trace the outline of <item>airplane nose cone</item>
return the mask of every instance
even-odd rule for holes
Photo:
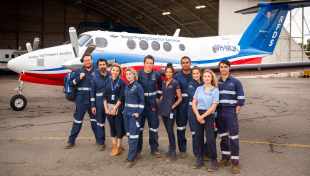
[[[20,73],[22,70],[22,63],[20,62],[22,59],[23,58],[19,58],[22,56],[18,57],[14,59],[12,59],[8,62],[7,67],[11,70],[15,72]]]

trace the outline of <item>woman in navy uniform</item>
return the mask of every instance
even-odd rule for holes
[[[217,82],[215,74],[211,70],[207,69],[203,73],[203,80],[204,84],[196,89],[193,99],[192,103],[192,107],[193,111],[196,116],[196,118],[198,125],[195,130],[196,130],[195,139],[197,143],[196,168],[199,168],[203,166],[204,148],[204,136],[206,131],[207,144],[207,148],[210,159],[208,170],[210,172],[216,171],[218,168],[217,158],[216,143],[214,135],[214,123],[215,119],[214,117],[214,113],[219,102],[219,91],[217,87]]]
[[[192,143],[193,153],[195,157],[197,154],[197,146],[195,138],[195,130],[198,124],[195,115],[192,110],[192,102],[194,94],[198,86],[202,85],[201,76],[201,71],[199,67],[196,66],[192,68],[192,79],[188,84],[187,92],[189,101],[188,110],[188,115],[190,128],[192,136]]]
[[[110,131],[112,139],[112,150],[111,155],[114,156],[120,155],[123,149],[122,144],[122,138],[124,135],[124,131],[123,118],[121,113],[122,109],[122,104],[124,97],[124,93],[125,83],[120,79],[121,71],[121,67],[118,65],[113,65],[111,68],[111,75],[108,80],[107,82],[104,102],[104,106],[108,121],[109,121],[110,127]]]
[[[125,102],[123,114],[125,119],[127,119],[125,121],[129,135],[128,136],[128,144],[129,146],[128,155],[127,159],[128,163],[127,167],[129,168],[133,167],[136,162],[136,158],[138,153],[138,145],[140,130],[140,125],[141,115],[144,109],[144,92],[142,86],[136,81],[137,79],[137,72],[130,68],[126,70],[126,79],[128,80],[128,84],[125,88]]]
[[[176,158],[176,141],[174,131],[174,126],[176,114],[176,107],[180,104],[182,100],[182,96],[180,87],[178,81],[173,78],[174,73],[174,69],[172,65],[172,64],[169,63],[165,69],[165,80],[162,84],[162,95],[160,99],[159,108],[159,115],[163,117],[162,118],[164,125],[168,134],[169,142],[169,149],[167,155],[171,160],[175,160]]]

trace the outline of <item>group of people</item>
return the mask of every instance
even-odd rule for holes
[[[219,63],[220,76],[219,81],[212,70],[195,67],[191,68],[191,59],[185,56],[180,59],[182,69],[176,73],[172,64],[167,64],[163,74],[154,70],[155,58],[150,55],[145,56],[143,69],[137,72],[131,68],[127,68],[125,72],[126,82],[121,79],[122,68],[118,64],[111,65],[109,72],[107,60],[101,58],[97,62],[97,70],[93,68],[91,55],[85,55],[83,59],[83,67],[75,71],[75,76],[71,78],[70,84],[76,88],[77,92],[75,99],[76,106],[73,124],[66,149],[74,148],[77,137],[80,131],[85,113],[89,113],[92,129],[100,150],[105,150],[105,119],[109,121],[112,140],[112,147],[111,156],[117,156],[123,152],[122,141],[123,136],[128,135],[128,167],[133,167],[141,154],[143,143],[143,133],[146,119],[148,121],[150,154],[158,158],[162,156],[159,150],[158,138],[159,126],[161,117],[169,139],[169,146],[166,155],[172,162],[177,158],[176,149],[176,140],[178,145],[180,158],[185,158],[187,150],[186,127],[188,121],[191,129],[193,154],[197,158],[193,168],[202,168],[207,157],[209,161],[208,171],[212,172],[218,170],[218,166],[231,166],[232,173],[240,173],[239,158],[239,139],[238,114],[245,101],[244,93],[241,82],[230,74],[230,61],[224,60]],[[221,159],[218,163],[216,140],[217,133],[220,138]],[[175,137],[175,122],[176,126],[177,137]]]

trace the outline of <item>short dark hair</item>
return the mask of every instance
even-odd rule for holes
[[[97,66],[99,66],[99,62],[105,62],[106,65],[108,65],[108,64],[107,60],[103,58],[99,58],[97,61]]]
[[[201,74],[201,68],[197,66],[194,66],[191,70],[191,71],[196,70],[198,70]]]
[[[92,55],[88,54],[86,54],[79,60],[82,62],[84,62],[84,57],[89,56],[92,60]]]
[[[182,60],[187,59],[190,61],[191,64],[191,60],[189,56],[183,56],[180,60],[180,61],[182,64]]]
[[[148,58],[149,59],[153,61],[154,64],[155,62],[155,60],[153,56],[151,55],[146,55],[144,58],[144,64]]]
[[[230,68],[231,66],[231,65],[230,61],[226,60],[223,60],[219,62],[218,66],[219,68],[220,64],[224,64],[229,66]]]

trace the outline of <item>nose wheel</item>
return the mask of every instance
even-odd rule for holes
[[[11,97],[10,102],[10,107],[15,111],[20,111],[24,110],[27,105],[27,100],[25,96],[23,94],[22,96],[23,85],[23,81],[19,80],[19,84],[17,88],[14,90],[17,90],[17,94]]]

